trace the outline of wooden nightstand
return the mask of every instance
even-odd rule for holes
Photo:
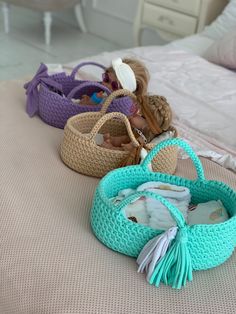
[[[213,21],[221,12],[227,3],[227,0],[139,0],[139,3],[136,17],[134,23],[134,43],[136,46],[140,45],[141,40],[140,38],[141,30],[146,27],[156,30],[162,38],[168,41],[194,34],[202,31],[204,27]]]

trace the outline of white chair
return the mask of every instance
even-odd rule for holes
[[[2,9],[4,17],[4,29],[6,33],[9,33],[9,9],[10,5],[19,6],[43,12],[43,17],[45,33],[45,43],[49,46],[51,39],[51,31],[52,17],[51,12],[60,10],[65,9],[70,7],[74,7],[76,17],[80,28],[82,32],[86,32],[86,29],[83,17],[81,6],[81,0],[5,0],[2,4]]]

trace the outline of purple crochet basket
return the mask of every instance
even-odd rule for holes
[[[32,80],[24,85],[27,97],[26,110],[30,117],[38,114],[44,122],[52,126],[63,129],[68,119],[73,116],[80,113],[92,111],[101,111],[101,105],[85,105],[75,104],[71,98],[78,99],[83,95],[91,95],[95,92],[104,91],[109,95],[111,91],[99,82],[84,80],[77,80],[75,77],[78,70],[82,67],[88,65],[92,65],[97,66],[104,70],[106,69],[103,65],[93,62],[83,62],[73,69],[70,75],[68,75],[64,72],[52,75],[48,75],[48,70],[45,64],[41,63],[41,64],[36,74]],[[130,97],[126,96],[114,99],[109,107],[108,112],[121,112],[128,116],[132,114],[134,108],[133,103]]]

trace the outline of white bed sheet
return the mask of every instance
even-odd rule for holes
[[[113,58],[118,56],[123,57],[134,57],[143,61],[146,65],[151,75],[149,87],[149,92],[155,94],[164,95],[168,100],[174,112],[174,125],[178,128],[180,136],[190,142],[196,151],[200,156],[208,157],[225,167],[236,171],[236,73],[224,68],[208,62],[199,56],[178,49],[168,45],[162,46],[140,47],[112,52],[106,52],[83,60],[90,60],[96,61],[108,66]],[[101,71],[93,68],[87,68],[86,71],[92,77],[98,77]],[[73,67],[83,59],[67,64],[68,67]],[[184,153],[181,157],[185,158]]]
[[[236,254],[219,267],[205,271],[197,271],[193,273],[194,281],[179,292],[164,285],[157,288],[146,283],[145,274],[137,274],[137,266],[134,259],[110,250],[96,239],[90,227],[89,218],[94,192],[99,179],[82,175],[65,166],[59,157],[59,149],[63,134],[63,130],[52,127],[46,124],[38,117],[29,118],[25,110],[25,93],[22,87],[26,79],[0,82],[0,120],[0,209],[1,251],[0,274],[0,314],[61,314],[68,313],[91,314],[151,314],[155,313],[230,314],[235,313],[236,290],[235,285],[236,271]],[[236,190],[235,174],[201,157],[207,179],[223,181]],[[179,160],[176,175],[194,179],[196,174],[192,163],[188,160]]]

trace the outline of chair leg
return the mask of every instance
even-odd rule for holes
[[[81,4],[77,4],[74,8],[75,9],[75,13],[78,24],[83,33],[87,32],[86,26],[85,25],[82,11]]]
[[[46,45],[50,45],[51,39],[51,29],[52,19],[51,12],[44,12],[44,16],[43,19],[44,23],[45,37],[45,41]]]
[[[5,33],[9,33],[9,4],[8,4],[5,2],[3,2],[2,5],[2,10],[4,18],[4,29]]]

